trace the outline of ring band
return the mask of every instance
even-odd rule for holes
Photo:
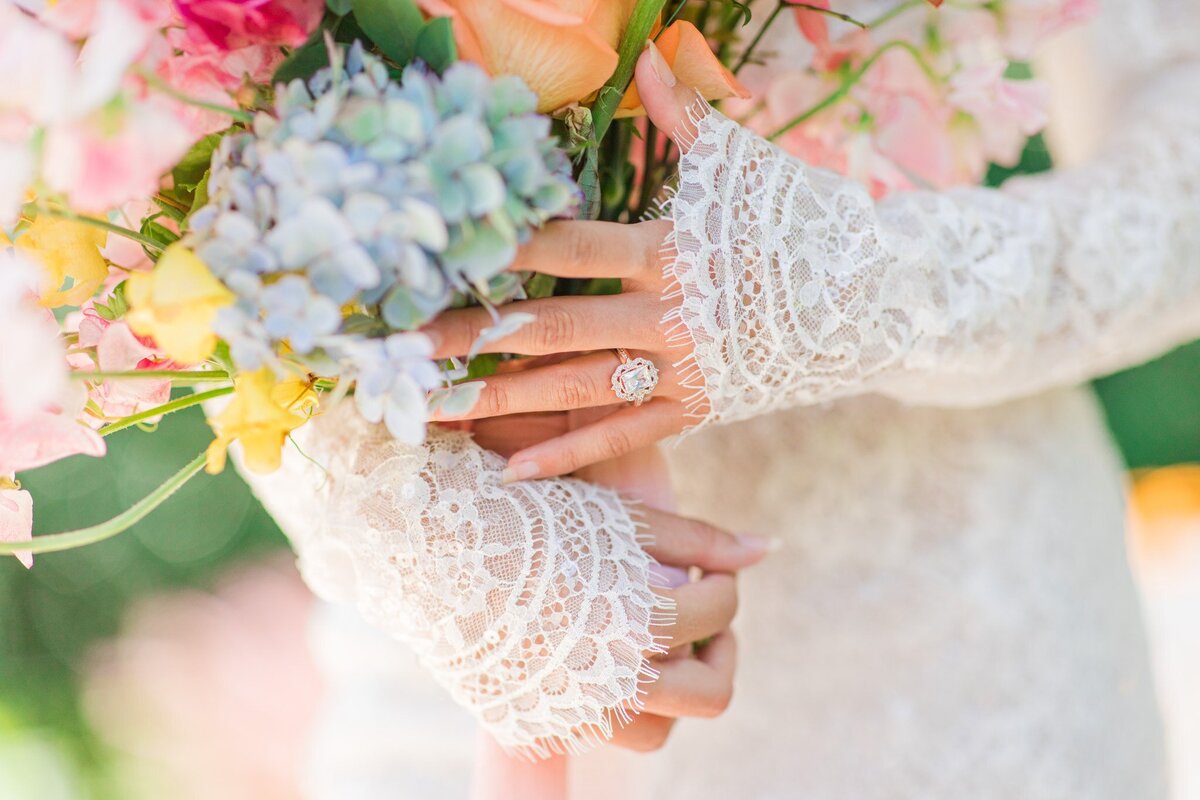
[[[633,403],[638,407],[648,400],[659,383],[659,371],[652,362],[644,358],[632,358],[625,348],[616,348],[615,351],[622,363],[617,367],[612,376],[612,388],[615,394],[620,400]]]

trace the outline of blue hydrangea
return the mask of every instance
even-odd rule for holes
[[[546,220],[573,214],[580,198],[567,159],[551,134],[549,119],[536,113],[536,97],[517,77],[491,78],[475,64],[455,63],[441,77],[412,65],[395,81],[385,64],[356,45],[333,53],[333,65],[308,80],[277,87],[274,111],[257,115],[251,131],[225,136],[215,153],[207,186],[209,201],[189,222],[189,238],[194,250],[237,296],[237,303],[222,312],[216,324],[240,369],[275,362],[281,341],[315,373],[355,380],[361,407],[399,429],[400,407],[408,409],[411,385],[429,389],[431,372],[420,365],[411,340],[393,334],[416,330],[446,308],[476,298],[498,303],[519,295],[521,283],[507,270],[521,245]]]

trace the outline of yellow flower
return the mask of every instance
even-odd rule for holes
[[[289,433],[302,425],[309,419],[319,403],[318,395],[307,382],[297,379],[276,382],[271,369],[265,369],[237,376],[232,402],[209,423],[218,436],[207,450],[207,471],[212,475],[224,470],[228,447],[235,440],[241,440],[246,467],[254,472],[267,473],[277,470],[280,466],[282,448]]]
[[[212,329],[217,312],[234,301],[234,295],[210,273],[207,267],[192,251],[177,243],[167,247],[152,272],[133,273],[127,281],[126,296],[130,309],[126,319],[134,332],[151,338],[172,360],[184,364],[197,364],[211,355],[218,341]]]
[[[108,265],[99,250],[107,243],[107,233],[97,227],[77,221],[40,214],[30,227],[16,237],[15,246],[31,254],[45,271],[40,303],[50,309],[68,305],[79,306],[93,296],[108,276]],[[0,232],[0,245],[11,244],[10,240]],[[65,288],[69,278],[71,285]]]

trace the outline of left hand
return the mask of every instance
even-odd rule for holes
[[[663,323],[665,281],[659,261],[659,249],[670,228],[667,222],[650,222],[631,225],[596,222],[560,222],[550,224],[523,249],[515,268],[567,277],[618,277],[623,282],[621,295],[556,297],[512,303],[500,313],[531,312],[537,319],[510,336],[487,345],[485,351],[527,355],[574,354],[556,363],[503,372],[487,378],[479,401],[468,414],[451,419],[466,420],[539,412],[565,412],[620,404],[610,380],[621,361],[614,348],[625,347],[632,357],[647,358],[659,368],[660,380],[651,398],[640,407],[629,405],[600,420],[515,454],[510,461],[511,477],[518,480],[548,477],[572,472],[584,466],[615,458],[682,431],[687,421],[685,401],[692,391],[683,387],[674,363],[682,354],[668,345],[668,334]],[[486,309],[471,308],[444,313],[425,329],[437,343],[437,358],[465,354],[482,329],[494,324]]]
[[[660,251],[672,227],[666,219],[628,225],[604,222],[566,221],[549,224],[520,251],[513,270],[544,273],[563,278],[618,278],[623,285],[620,295],[554,297],[509,304],[500,313],[527,312],[537,319],[508,337],[489,344],[483,352],[533,355],[571,354],[566,359],[488,377],[481,399],[470,413],[452,419],[465,420],[538,412],[563,412],[621,404],[611,385],[612,374],[622,362],[614,348],[626,348],[632,358],[642,357],[652,361],[661,373],[652,397],[639,408],[629,404],[603,419],[513,454],[505,480],[525,480],[566,474],[591,464],[616,458],[682,431],[688,424],[688,402],[697,391],[685,387],[675,366],[689,351],[669,344],[671,324],[662,322],[668,307],[662,300],[669,288]],[[681,149],[690,139],[688,107],[698,99],[694,91],[675,81],[668,68],[648,48],[637,65],[637,85],[650,119],[660,130],[673,132]],[[438,358],[467,354],[482,330],[495,324],[487,309],[471,308],[443,313],[424,329],[434,337]]]

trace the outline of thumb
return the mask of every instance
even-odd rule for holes
[[[636,66],[635,77],[639,96],[650,120],[655,126],[669,135],[682,152],[686,152],[694,138],[696,133],[691,110],[703,101],[697,91],[679,81],[654,41],[647,41],[646,47]]]

